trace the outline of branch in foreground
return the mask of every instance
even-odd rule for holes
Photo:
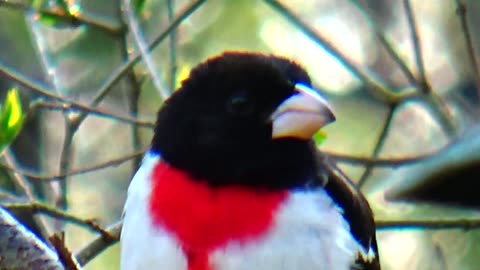
[[[476,229],[480,228],[480,219],[456,219],[448,220],[442,219],[440,220],[417,220],[419,221],[411,220],[377,220],[376,225],[378,230],[407,229],[432,229],[436,230],[441,229],[462,229],[466,230],[471,229]],[[101,236],[98,237],[89,244],[78,253],[76,255],[77,261],[82,265],[84,265],[90,261],[106,249],[120,240],[120,236],[122,223],[119,221],[105,230],[113,237],[106,239]]]
[[[56,253],[52,250],[32,233],[16,220],[6,211],[0,207],[0,269],[22,269],[53,270],[63,270],[64,268],[60,262]]]
[[[49,239],[55,249],[60,260],[67,270],[80,270],[80,268],[78,264],[74,259],[74,258],[69,250],[65,245],[65,236],[63,232],[61,233],[52,235]]]
[[[120,240],[120,235],[122,226],[122,222],[120,221],[107,228],[106,230],[111,237],[107,238],[100,236],[95,239],[80,251],[75,256],[77,260],[82,266],[86,264],[106,249]]]

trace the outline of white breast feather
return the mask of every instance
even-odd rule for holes
[[[259,240],[242,246],[234,242],[216,250],[210,255],[210,261],[215,270],[250,270],[254,269],[269,270],[295,270],[300,269],[323,270],[349,270],[359,252],[363,250],[351,235],[349,225],[342,217],[342,210],[336,206],[324,190],[319,189],[312,191],[293,191],[285,203],[281,206],[274,222],[274,226],[269,233]],[[128,192],[128,196],[125,206],[124,222],[121,240],[121,270],[130,270],[159,269],[174,270],[187,270],[187,261],[177,241],[167,232],[159,228],[153,228],[147,213],[148,198],[150,193],[150,174],[159,158],[151,154],[147,154],[141,167],[132,180]]]
[[[249,270],[253,269],[274,270],[314,269],[319,270],[349,270],[358,252],[358,243],[350,236],[348,224],[341,215],[340,209],[335,205],[323,189],[309,192],[295,190],[279,211],[273,230],[263,240],[242,247],[234,243],[229,244],[226,248],[217,250],[213,255],[211,259],[217,270]]]

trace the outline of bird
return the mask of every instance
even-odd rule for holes
[[[366,199],[328,156],[318,151],[312,139],[315,133],[336,119],[326,98],[313,88],[309,75],[301,65],[285,57],[248,51],[227,51],[203,61],[191,70],[188,76],[159,109],[151,145],[129,186],[124,209],[120,265],[122,270],[151,269],[182,270],[295,270],[302,269],[321,270],[380,269],[373,214]]]

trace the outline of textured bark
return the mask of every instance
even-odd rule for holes
[[[58,258],[57,254],[38,238],[10,215],[7,211],[0,207],[0,270],[63,270],[64,268]]]

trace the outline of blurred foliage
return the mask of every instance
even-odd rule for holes
[[[68,175],[70,170],[92,166],[130,154],[149,145],[152,133],[150,128],[138,127],[116,118],[94,113],[86,114],[77,129],[70,127],[84,112],[77,107],[66,108],[73,101],[96,107],[102,112],[153,122],[162,100],[143,61],[139,62],[108,86],[123,65],[138,53],[138,48],[126,26],[121,1],[67,0],[0,1],[0,101],[7,96],[7,89],[17,85],[27,113],[22,131],[9,148],[18,167],[40,175],[55,176],[56,181],[40,181],[28,176],[35,195],[53,205],[60,206],[60,193],[65,193],[69,213],[86,218],[98,218],[104,226],[120,218],[128,183],[138,164],[139,159],[82,174]],[[439,104],[432,106],[430,96],[421,94],[420,86],[412,83],[380,41],[377,31],[381,32],[407,68],[418,78],[419,69],[405,8],[405,1],[389,0],[351,0],[279,1],[366,74],[383,85],[393,95],[413,92],[417,94],[393,105],[377,98],[358,76],[316,37],[303,30],[269,1],[253,0],[243,1],[205,0],[147,55],[156,63],[155,73],[170,93],[198,62],[227,50],[249,50],[286,56],[296,60],[308,70],[315,86],[323,91],[332,104],[338,121],[316,136],[316,141],[324,151],[363,157],[378,156],[382,158],[411,157],[440,150],[457,137],[446,132],[438,112]],[[411,5],[416,22],[426,76],[433,93],[444,105],[457,134],[461,134],[477,125],[480,113],[478,84],[468,51],[456,1],[412,0]],[[381,230],[378,234],[382,263],[387,270],[420,269],[480,269],[480,234],[479,230]],[[386,166],[369,168],[342,162],[341,166],[356,182],[368,172],[362,188],[379,219],[480,218],[478,209],[420,203],[402,203],[387,201],[384,196],[393,187],[431,174],[431,166],[420,161],[410,166]],[[195,0],[134,0],[133,6],[145,40],[150,41],[161,33]],[[74,252],[79,251],[92,240],[94,234],[81,228],[48,219],[48,225],[56,230],[65,230],[67,245]],[[464,0],[473,49],[477,56],[480,50],[480,16],[473,16],[480,11],[480,0]],[[86,269],[118,269],[118,248],[118,244],[89,263]],[[1,191],[23,196],[13,181],[6,171],[1,171]],[[13,74],[20,74],[57,99],[32,90]],[[57,104],[57,108],[38,105],[45,101]]]
[[[4,104],[0,104],[0,154],[6,146],[11,143],[13,139],[17,136],[21,129],[23,121],[23,114],[22,107],[18,91],[17,89],[11,89],[7,94]]]

